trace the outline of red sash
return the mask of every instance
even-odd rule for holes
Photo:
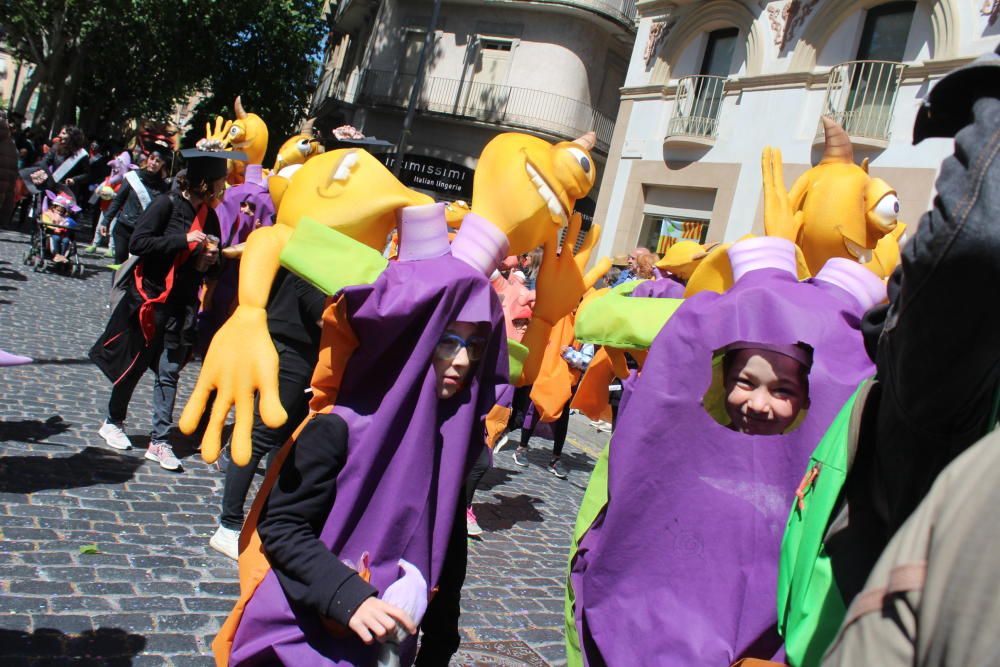
[[[165,278],[165,286],[163,292],[157,297],[151,300],[143,288],[143,266],[141,262],[137,264],[134,274],[137,290],[143,302],[139,310],[139,322],[147,345],[151,344],[155,333],[155,313],[156,305],[164,303],[172,290],[175,271],[187,260],[198,245],[196,242],[190,242],[185,249],[179,252]],[[202,231],[207,217],[208,206],[203,203],[196,213],[195,219],[189,231]]]

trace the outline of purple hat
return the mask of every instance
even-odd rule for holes
[[[45,191],[46,196],[50,203],[49,206],[60,206],[68,211],[77,212],[81,210],[79,206],[77,206],[76,201],[71,194],[64,192],[55,193],[49,190]]]

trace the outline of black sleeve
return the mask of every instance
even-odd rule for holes
[[[314,324],[322,319],[326,303],[326,295],[318,289],[298,276],[292,275],[291,279],[294,283],[295,292],[299,302],[301,310],[305,315],[305,321],[310,324]]]
[[[336,499],[336,479],[345,462],[347,454],[347,424],[337,415],[325,414],[314,417],[305,427],[282,465],[278,478],[263,508],[257,529],[265,551],[283,589],[291,600],[307,606],[345,626],[362,602],[378,592],[317,539]]]
[[[890,529],[898,528],[925,495],[941,469],[994,426],[988,422],[1000,376],[1000,311],[986,295],[1000,282],[1000,227],[997,223],[1000,198],[1000,99],[985,97],[974,103],[972,121],[956,135],[954,155],[943,162],[932,209],[923,217],[912,240],[902,250],[901,264],[890,285],[892,297],[877,349],[877,371],[882,387],[877,442],[878,460],[888,499]]]
[[[130,240],[129,247],[130,252],[138,256],[153,255],[166,255],[182,251],[187,245],[186,234],[182,232],[170,234],[164,234],[173,210],[173,202],[170,196],[161,196],[156,198],[140,216],[136,223],[135,230]]]
[[[127,181],[123,181],[112,202],[104,213],[105,223],[109,226],[124,204],[132,190]]]

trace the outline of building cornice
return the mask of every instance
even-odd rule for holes
[[[829,69],[823,71],[809,72],[792,72],[730,78],[726,83],[725,90],[726,95],[747,90],[757,90],[799,88],[821,88],[827,85],[829,78]],[[964,57],[920,62],[908,64],[903,73],[903,82],[914,82],[942,76],[955,69],[972,61],[972,57]],[[644,100],[660,98],[671,98],[676,94],[677,84],[653,84],[649,85],[625,87],[621,89],[621,99]]]

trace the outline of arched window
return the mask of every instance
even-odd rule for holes
[[[707,75],[727,77],[730,73],[735,50],[738,43],[739,31],[735,26],[712,31],[708,35],[700,72],[701,75]]]
[[[912,1],[891,2],[870,8],[867,12],[856,59],[901,62],[904,58],[905,49],[917,2]]]

